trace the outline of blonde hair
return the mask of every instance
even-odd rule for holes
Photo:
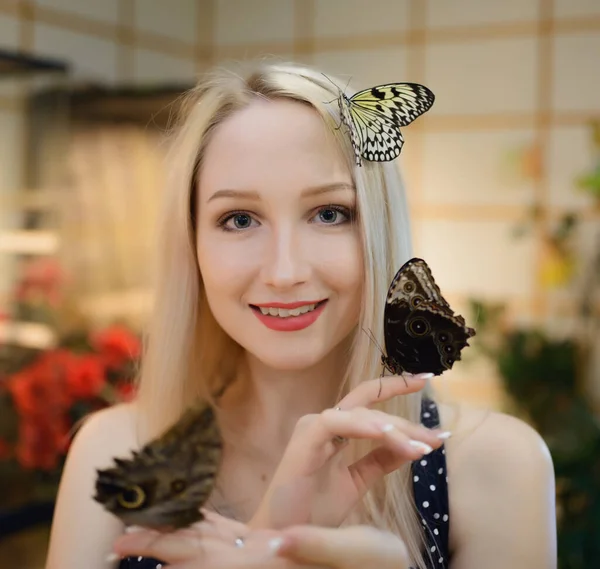
[[[242,348],[225,334],[213,317],[204,296],[196,255],[195,234],[195,186],[204,151],[213,131],[226,117],[260,97],[267,99],[284,98],[310,105],[317,111],[344,153],[355,182],[363,250],[365,283],[359,324],[352,340],[352,351],[339,392],[346,393],[366,379],[377,377],[381,373],[380,351],[361,329],[370,330],[379,344],[383,345],[382,320],[387,289],[395,272],[411,255],[410,231],[404,192],[399,171],[395,163],[364,163],[360,169],[355,166],[350,138],[344,128],[336,129],[341,120],[335,100],[346,84],[303,66],[262,61],[237,73],[220,69],[209,74],[186,95],[183,107],[183,121],[175,132],[170,151],[169,179],[165,192],[159,236],[157,277],[154,308],[150,323],[140,377],[137,402],[145,439],[156,436],[177,419],[190,402],[199,398],[210,399],[210,394],[234,377]],[[410,464],[388,475],[363,501],[360,514],[362,521],[390,530],[403,538],[413,559],[421,566],[423,537],[411,489]],[[420,423],[421,393],[392,399],[378,406],[386,412]],[[357,442],[353,448],[357,458],[370,448]]]

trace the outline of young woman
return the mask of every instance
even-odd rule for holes
[[[555,568],[554,478],[550,457],[541,438],[524,423],[505,415],[437,405],[424,394],[428,375],[384,378],[380,389],[380,352],[362,330],[371,330],[382,345],[382,319],[387,290],[395,271],[411,256],[409,221],[397,164],[367,162],[355,167],[351,140],[339,117],[337,80],[305,67],[261,63],[242,75],[217,71],[191,91],[184,120],[173,143],[171,179],[165,192],[155,304],[136,402],[97,413],[80,429],[69,454],[59,494],[46,569],[107,569],[107,554],[114,550],[125,559],[119,567],[159,567],[157,559],[174,567],[202,569],[332,567],[491,569]],[[164,534],[143,529],[123,536],[123,526],[92,499],[96,469],[110,466],[113,456],[126,456],[172,424],[193,399],[207,398],[226,385],[217,409],[226,444],[217,487],[207,506],[208,520],[185,530]]]

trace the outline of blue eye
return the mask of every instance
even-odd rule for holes
[[[234,225],[237,229],[244,229],[250,226],[251,222],[251,217],[246,214],[237,214],[230,218],[233,221]]]
[[[339,225],[352,220],[353,218],[352,212],[346,208],[339,206],[328,206],[320,209],[313,219],[318,218],[318,222],[329,225]]]
[[[251,228],[255,219],[247,212],[240,211],[238,212],[231,212],[221,218],[218,222],[218,226],[225,231],[242,231]]]
[[[339,213],[335,210],[331,209],[324,209],[319,212],[319,219],[325,223],[333,223],[337,220],[338,214]]]

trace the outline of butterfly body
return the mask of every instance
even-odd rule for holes
[[[115,467],[98,471],[95,499],[127,525],[136,525],[160,529],[175,529],[185,527],[204,518],[198,509],[206,502],[212,492],[222,455],[222,441],[213,409],[208,405],[188,410],[175,425],[160,437],[149,443],[129,459],[115,458]]]
[[[402,266],[393,279],[388,291],[384,316],[384,330],[386,355],[382,356],[382,363],[392,374],[400,374],[406,372],[414,374],[430,372],[438,375],[451,368],[455,362],[461,359],[461,350],[468,345],[468,339],[475,335],[475,330],[466,326],[464,318],[454,313],[435,282],[430,269],[422,259],[413,258]]]
[[[381,162],[393,160],[400,155],[404,140],[399,128],[407,125],[432,107],[435,97],[429,89],[416,83],[392,83],[378,86],[363,90],[350,97],[341,92],[338,101],[341,119],[349,131],[355,155],[355,161],[358,166],[362,166],[362,159]]]

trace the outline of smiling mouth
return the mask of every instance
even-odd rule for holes
[[[300,316],[313,311],[325,303],[327,299],[314,303],[288,309],[274,307],[249,305],[251,308],[265,316],[271,316],[281,318],[287,318]]]

